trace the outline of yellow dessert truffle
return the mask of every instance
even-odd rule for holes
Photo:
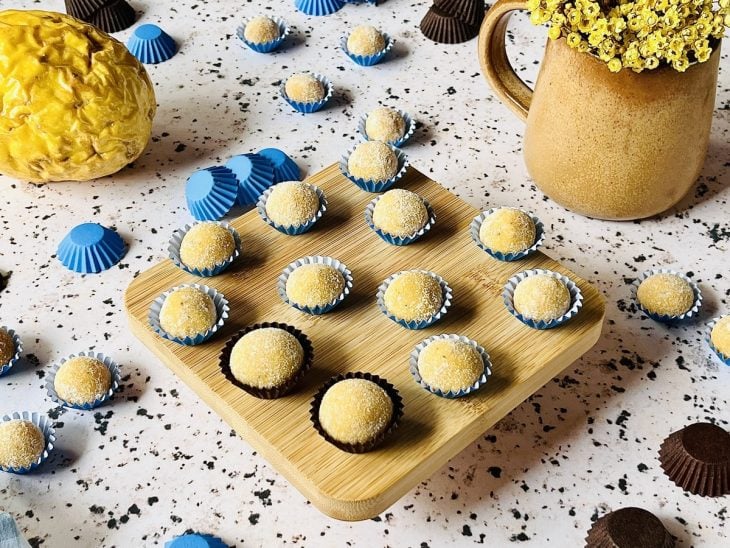
[[[391,422],[394,410],[393,401],[385,390],[377,384],[369,380],[357,378],[349,378],[337,382],[327,390],[322,399],[319,410],[319,422],[325,432],[336,441],[346,444],[363,444],[373,441],[385,431]]]
[[[514,253],[523,251],[529,248],[536,242],[536,226],[531,217],[523,211],[512,208],[501,208],[488,215],[482,222],[479,233],[480,241],[487,247],[494,251],[501,253]]]
[[[0,328],[0,367],[8,364],[14,356],[16,351],[15,344],[12,337],[7,330]]]
[[[192,226],[184,236],[179,249],[181,262],[189,268],[203,270],[212,268],[223,263],[231,257],[235,250],[236,245],[232,232],[215,222],[202,222]]]
[[[246,25],[244,31],[244,36],[246,40],[254,44],[262,44],[270,42],[280,37],[280,30],[278,24],[271,18],[264,16],[258,16],[251,19]]]
[[[417,364],[422,380],[431,387],[444,392],[464,390],[473,385],[480,377],[484,371],[484,363],[478,350],[472,345],[460,340],[446,339],[437,339],[428,344],[419,354]]]
[[[350,174],[355,177],[370,181],[382,182],[390,179],[396,175],[398,171],[398,161],[395,152],[385,143],[378,141],[367,141],[357,145],[351,154],[348,160],[348,170]]]
[[[340,296],[345,286],[345,279],[339,271],[332,266],[324,264],[305,264],[292,271],[287,280],[285,288],[287,296],[292,302],[300,306],[311,307],[323,306],[333,301]]]
[[[184,287],[175,290],[166,297],[162,305],[159,316],[160,326],[170,336],[179,338],[192,337],[204,333],[213,327],[217,320],[217,312],[212,298],[202,290],[194,287]]]
[[[104,397],[110,389],[112,384],[112,377],[110,372],[103,362],[95,358],[87,356],[78,356],[68,360],[59,367],[54,380],[54,388],[60,399],[66,402],[76,405],[88,404]]]
[[[720,320],[719,319],[713,328],[711,334],[711,341],[714,347],[724,356],[730,358],[730,315],[722,317]]]
[[[383,303],[387,311],[398,319],[409,321],[424,321],[435,315],[443,305],[443,292],[438,280],[428,273],[419,271],[406,271],[394,278],[385,291],[383,297]]]
[[[372,26],[368,25],[360,25],[355,27],[348,37],[347,42],[347,48],[350,53],[362,56],[372,56],[382,51],[386,46],[386,41],[384,36],[379,30]]]
[[[302,367],[304,360],[304,350],[301,344],[294,335],[283,329],[272,327],[266,327],[253,330],[246,334],[237,341],[232,350],[230,358],[230,368],[233,375],[239,382],[252,387],[262,389],[279,387],[287,383]]]
[[[418,194],[402,189],[394,189],[384,193],[376,203],[373,211],[372,220],[374,225],[381,230],[389,234],[402,237],[413,235],[425,226],[428,220],[428,211],[422,199]]]
[[[43,433],[35,424],[26,420],[11,420],[4,422],[0,422],[0,466],[7,468],[27,468],[38,461],[43,453],[46,445]]]
[[[545,274],[530,275],[518,283],[514,291],[513,304],[516,311],[526,318],[538,321],[552,321],[564,315],[569,309],[571,305],[571,297],[567,286],[560,280]]]
[[[265,204],[266,215],[273,223],[287,227],[303,225],[315,217],[320,207],[319,198],[313,186],[302,182],[294,181],[288,181],[275,184]]]
[[[315,103],[324,99],[326,92],[325,88],[319,80],[310,74],[303,73],[295,74],[288,78],[285,85],[285,91],[288,98],[299,103]]]
[[[642,281],[637,290],[637,298],[640,304],[651,313],[669,316],[679,316],[689,311],[693,306],[695,299],[694,291],[690,283],[678,275],[669,273],[659,273],[651,275]]]
[[[385,107],[378,107],[368,114],[365,124],[365,129],[368,139],[378,141],[389,142],[393,142],[397,141],[403,137],[406,130],[405,121],[402,115],[397,111],[393,109]]]

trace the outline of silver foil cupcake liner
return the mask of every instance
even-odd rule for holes
[[[464,336],[456,334],[443,334],[430,337],[420,342],[412,351],[409,357],[409,369],[414,378],[419,385],[428,391],[438,396],[453,399],[468,395],[476,391],[486,384],[492,373],[492,366],[489,355],[484,348],[475,341]],[[484,371],[476,381],[468,387],[457,391],[443,391],[428,384],[421,376],[418,366],[418,360],[421,352],[431,343],[438,340],[445,340],[460,341],[468,344],[475,348],[480,355],[484,366]]]
[[[377,53],[370,55],[360,55],[350,52],[347,46],[348,36],[344,35],[340,40],[341,47],[344,52],[352,61],[361,66],[374,66],[383,60],[383,59],[393,47],[395,43],[395,39],[391,38],[387,33],[382,33],[385,40],[385,47]]]
[[[16,468],[0,466],[0,471],[16,474],[25,474],[31,472],[47,460],[54,447],[56,439],[54,426],[50,420],[46,415],[40,413],[24,411],[22,412],[13,412],[12,414],[3,416],[0,420],[0,422],[5,422],[15,420],[22,420],[31,422],[40,429],[44,436],[45,440],[45,447],[43,452],[36,462],[27,467],[20,468]]]
[[[405,132],[402,137],[394,141],[390,141],[387,143],[395,147],[400,147],[406,144],[411,138],[415,132],[416,128],[416,120],[412,118],[409,114],[397,108],[397,111],[403,118],[405,122]],[[366,141],[372,140],[367,134],[366,128],[367,114],[360,116],[358,122],[358,131],[363,139]]]
[[[714,319],[706,325],[708,328],[706,340],[710,348],[720,361],[726,365],[730,367],[730,355],[724,355],[713,343],[711,339],[711,335],[712,331],[718,322],[723,318],[729,315],[724,315]]]
[[[13,341],[15,352],[9,361],[4,364],[0,364],[0,377],[8,373],[16,364],[20,359],[23,349],[23,344],[17,332],[5,326],[1,326],[9,335]]]
[[[341,303],[351,291],[353,286],[353,279],[352,272],[348,269],[344,263],[332,257],[324,256],[306,256],[290,263],[283,271],[277,281],[277,288],[279,295],[284,302],[301,311],[313,315],[320,315],[329,312]],[[344,288],[340,294],[334,299],[326,304],[313,307],[298,304],[292,301],[288,296],[286,290],[286,285],[291,273],[300,267],[308,264],[322,264],[330,266],[336,269],[343,277],[345,284]]]
[[[314,185],[308,185],[313,188],[319,199],[319,208],[313,217],[301,225],[284,226],[276,223],[269,218],[266,212],[266,203],[276,185],[274,185],[262,193],[257,202],[256,207],[260,217],[268,224],[277,230],[290,236],[302,234],[310,230],[319,219],[323,216],[327,209],[328,203],[324,192],[318,187]]]
[[[632,298],[640,310],[648,317],[658,322],[668,324],[675,324],[689,321],[697,317],[702,304],[703,298],[700,290],[697,284],[685,275],[675,270],[664,268],[654,269],[643,272],[631,285]],[[637,296],[638,288],[644,280],[656,274],[670,274],[678,276],[687,282],[692,288],[694,295],[694,301],[692,307],[686,312],[677,316],[664,315],[651,312],[640,303]]]
[[[441,319],[448,311],[451,306],[453,295],[452,289],[444,279],[436,273],[425,270],[412,270],[408,271],[401,271],[390,276],[379,286],[376,296],[378,306],[382,313],[395,322],[408,329],[415,330],[423,329],[433,324]],[[388,311],[384,302],[384,295],[390,284],[400,275],[406,272],[421,272],[429,275],[438,281],[442,291],[442,304],[440,309],[431,317],[424,320],[416,320],[408,321],[397,317]]]
[[[535,226],[536,234],[535,242],[531,246],[524,250],[516,252],[504,253],[491,249],[481,241],[479,236],[482,224],[486,218],[502,208],[491,208],[476,216],[470,224],[470,233],[472,238],[476,245],[497,260],[510,262],[525,258],[535,252],[544,243],[544,225],[536,216],[528,212],[521,210],[531,218]],[[509,209],[518,209],[516,208],[506,208]]]
[[[346,155],[341,158],[340,163],[340,169],[342,174],[364,191],[372,193],[379,193],[384,192],[389,189],[396,183],[403,178],[407,171],[408,163],[407,156],[399,149],[391,145],[389,145],[396,155],[398,164],[398,169],[395,175],[391,178],[385,181],[376,181],[355,177],[349,173],[348,164],[349,157],[353,152],[357,145],[355,145],[348,150]]]
[[[227,222],[215,221],[204,221],[187,224],[182,228],[175,230],[169,242],[168,250],[170,258],[177,267],[191,274],[201,277],[211,277],[219,274],[229,267],[240,255],[241,251],[241,242],[240,237],[236,230]],[[189,267],[183,263],[180,254],[180,249],[184,238],[191,228],[202,223],[213,223],[224,228],[230,232],[233,237],[235,244],[234,252],[224,261],[212,267],[203,269],[198,269]]]
[[[51,400],[58,404],[71,408],[82,410],[88,410],[93,409],[101,405],[112,397],[115,391],[117,391],[121,382],[121,375],[119,365],[109,357],[101,353],[97,353],[93,351],[83,351],[61,359],[58,363],[54,364],[46,376],[46,387],[47,393]],[[101,396],[90,402],[85,402],[80,404],[68,402],[60,397],[57,392],[55,386],[55,379],[58,371],[64,363],[75,357],[87,357],[96,359],[103,363],[105,367],[109,370],[111,377],[111,384],[109,390]]]
[[[556,327],[566,322],[578,314],[583,305],[583,297],[581,292],[577,285],[567,277],[563,275],[553,271],[542,269],[534,269],[521,272],[510,278],[505,285],[502,296],[504,304],[510,313],[526,325],[532,328],[540,330],[549,329]],[[567,312],[558,318],[549,321],[541,320],[535,320],[525,317],[514,309],[514,292],[517,285],[527,277],[540,274],[548,275],[561,281],[565,284],[569,291],[571,299],[571,305]]]
[[[382,195],[375,197],[366,207],[365,212],[365,219],[368,226],[383,240],[392,245],[400,246],[407,245],[414,242],[420,238],[432,228],[436,221],[436,216],[429,202],[421,197],[428,214],[428,218],[426,224],[420,229],[411,235],[405,236],[399,236],[391,234],[375,226],[373,219],[373,215],[375,207],[378,202],[382,197]]]
[[[238,39],[250,49],[258,53],[269,53],[274,51],[279,48],[286,38],[290,33],[290,28],[282,18],[278,17],[272,17],[271,19],[276,23],[279,29],[279,37],[271,41],[259,44],[251,42],[245,38],[245,28],[251,20],[253,18],[248,18],[244,20],[242,25],[236,28],[236,35]]]
[[[280,88],[280,92],[285,101],[296,111],[305,114],[313,113],[322,109],[332,97],[333,93],[333,87],[329,79],[322,75],[317,73],[312,73],[312,75],[321,83],[325,90],[325,96],[319,101],[310,103],[298,102],[288,97],[285,87],[286,81],[282,82]]]
[[[179,344],[189,346],[200,344],[211,338],[223,326],[229,315],[229,304],[224,295],[214,288],[205,285],[195,284],[184,284],[174,287],[168,290],[156,298],[151,305],[148,315],[148,321],[151,327],[157,334],[166,339]],[[193,337],[188,336],[183,338],[175,337],[165,332],[161,327],[159,317],[162,306],[166,298],[174,291],[186,287],[193,287],[201,290],[210,296],[213,300],[216,309],[217,317],[216,323],[208,330]]]

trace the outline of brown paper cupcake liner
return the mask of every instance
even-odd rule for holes
[[[91,23],[107,33],[112,33],[121,31],[133,25],[136,20],[136,11],[124,0],[115,0],[94,13],[91,19]]]
[[[644,548],[672,548],[675,544],[674,539],[657,517],[649,511],[635,507],[626,507],[607,514],[595,522],[589,531],[586,540],[586,548],[613,548],[631,546],[640,546]]]
[[[669,479],[684,490],[690,493],[702,496],[717,497],[730,494],[730,434],[721,427],[708,423],[695,423],[669,435],[660,446],[659,455],[660,465]]]
[[[435,0],[433,5],[444,13],[457,18],[471,26],[476,26],[480,25],[485,14],[485,5],[484,0]]]
[[[110,4],[112,0],[65,0],[66,13],[78,19],[89,22],[93,14],[107,4]]]
[[[435,42],[447,44],[454,44],[468,41],[475,37],[479,32],[479,26],[472,26],[461,20],[455,17],[450,16],[442,11],[438,8],[432,7],[425,15],[420,24],[421,32],[428,38]]]
[[[402,399],[396,388],[385,379],[373,374],[360,372],[350,372],[331,377],[319,390],[313,398],[310,410],[310,419],[317,432],[327,441],[341,450],[351,453],[364,453],[372,450],[381,443],[397,428],[402,417],[404,408]],[[351,378],[365,379],[373,382],[384,389],[393,402],[393,410],[391,421],[381,434],[366,443],[356,444],[347,444],[334,439],[325,432],[319,421],[319,411],[322,399],[327,390],[337,382]]]
[[[262,322],[264,323],[253,324],[239,331],[227,341],[219,357],[219,364],[222,371],[228,381],[250,394],[261,399],[275,399],[283,396],[290,392],[301,380],[307,372],[311,369],[314,357],[313,345],[307,336],[300,330],[287,324],[275,322]],[[295,336],[302,346],[304,353],[304,358],[300,370],[281,386],[269,388],[254,387],[241,382],[233,374],[230,367],[230,357],[234,346],[244,335],[257,329],[269,327],[278,328],[284,330]]]

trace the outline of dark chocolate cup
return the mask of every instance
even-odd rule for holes
[[[66,13],[74,17],[83,21],[90,22],[92,15],[106,4],[110,4],[110,0],[65,0]]]
[[[657,517],[649,511],[635,507],[626,507],[609,513],[596,521],[590,529],[586,538],[586,548],[626,548],[638,546],[645,548],[672,548],[675,544],[674,539]]]
[[[435,0],[433,5],[446,14],[457,18],[471,26],[479,26],[481,23],[485,14],[485,5],[484,0]]]
[[[432,7],[425,15],[420,24],[421,31],[426,37],[435,42],[447,44],[454,44],[468,41],[477,36],[479,32],[479,26],[472,26],[458,18],[449,15],[438,8]]]
[[[661,444],[659,452],[659,460],[662,468],[669,479],[687,492],[701,496],[716,497],[730,494],[730,433],[718,426],[708,423],[694,423],[671,434]]]
[[[307,336],[300,330],[287,324],[274,322],[264,322],[257,324],[253,324],[239,331],[227,341],[219,357],[219,365],[226,378],[233,384],[251,395],[261,399],[275,399],[283,396],[292,391],[296,384],[300,382],[306,373],[312,366],[314,356],[313,345]],[[248,385],[238,380],[233,374],[230,367],[230,358],[234,345],[245,335],[257,329],[269,327],[283,329],[296,337],[305,352],[301,368],[285,383],[279,386],[270,388],[259,388]]]
[[[310,410],[310,419],[317,432],[327,441],[341,450],[351,453],[365,453],[370,451],[380,444],[397,428],[402,417],[404,408],[402,399],[396,388],[385,379],[373,374],[360,372],[350,372],[331,377],[319,390],[313,398]],[[393,411],[390,422],[380,434],[370,441],[359,444],[347,444],[334,439],[325,432],[319,420],[319,411],[322,399],[327,390],[338,382],[350,378],[366,379],[373,382],[386,391],[393,404]]]
[[[110,33],[118,32],[132,26],[136,20],[136,11],[124,0],[114,0],[94,13],[91,18],[91,23],[105,32]]]

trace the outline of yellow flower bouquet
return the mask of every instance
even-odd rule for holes
[[[636,72],[654,69],[663,65],[670,65],[679,72],[684,72],[691,64],[706,62],[723,35],[726,26],[730,26],[730,0],[719,0],[719,4],[709,0],[607,0],[599,2],[587,0],[526,0],[531,22],[536,25],[549,24],[548,36],[552,39],[565,38],[568,45],[579,51],[590,53],[606,63],[612,72],[617,72],[624,68],[629,68]]]

